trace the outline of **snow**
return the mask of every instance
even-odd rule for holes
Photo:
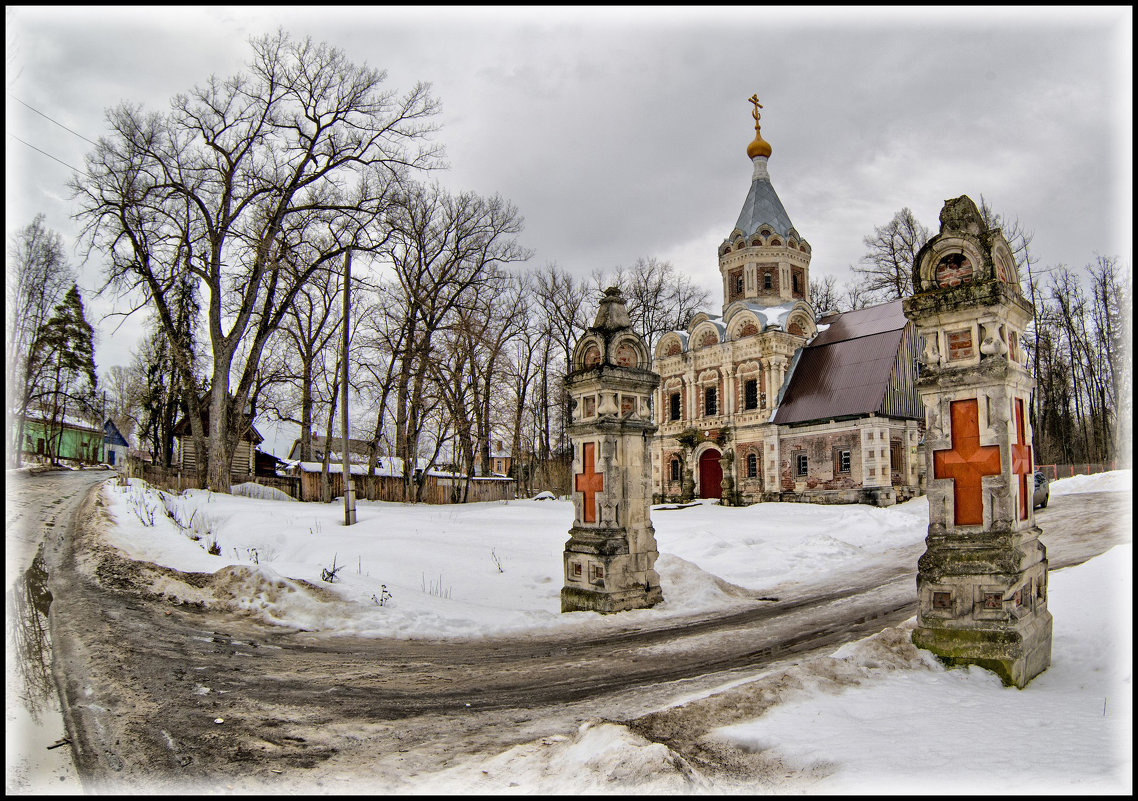
[[[154,588],[221,609],[247,610],[269,624],[366,636],[409,638],[456,638],[562,632],[586,633],[659,624],[677,616],[745,608],[794,584],[838,582],[846,575],[898,556],[898,548],[918,556],[929,523],[927,497],[887,508],[770,503],[727,509],[711,502],[654,508],[652,515],[660,556],[657,563],[665,600],[655,608],[605,616],[590,612],[560,613],[562,554],[574,514],[566,500],[528,500],[440,506],[357,501],[357,525],[344,527],[342,506],[191,490],[174,497],[132,479],[129,487],[103,486],[115,524],[106,538],[132,558],[214,576],[199,590],[180,583]],[[776,791],[821,792],[1128,792],[1132,786],[1131,545],[1123,545],[1081,566],[1051,573],[1048,602],[1054,618],[1052,666],[1022,691],[1004,688],[993,674],[976,668],[948,670],[908,641],[914,620],[784,670],[795,678],[759,718],[716,729],[714,736],[777,759],[795,775]],[[592,721],[573,734],[544,737],[421,779],[424,791],[500,793],[565,792],[570,778],[573,792],[715,792],[723,789],[668,749],[609,721]],[[1131,470],[1052,481],[1052,495],[1131,489]],[[766,671],[715,690],[737,692],[782,678]],[[1117,603],[1103,603],[1101,587],[1117,587]],[[320,578],[336,564],[333,584]]]
[[[1095,492],[1132,492],[1133,486],[1132,470],[1118,470],[1103,473],[1087,475],[1079,475],[1050,482],[1050,496],[1058,496],[1069,494]]]
[[[345,529],[341,504],[304,504],[190,490],[176,497],[132,479],[129,487],[107,486],[108,505],[118,524],[109,539],[132,558],[183,570],[215,573],[231,566],[246,569],[226,572],[190,600],[257,613],[267,622],[310,630],[331,630],[360,635],[416,638],[463,637],[624,627],[685,615],[757,604],[756,596],[794,583],[815,581],[835,570],[849,571],[872,564],[892,549],[921,544],[927,528],[927,501],[919,499],[886,510],[861,505],[821,506],[779,503],[727,509],[709,501],[684,508],[660,508],[652,515],[660,554],[657,564],[665,601],[653,609],[606,617],[594,612],[560,613],[563,548],[572,522],[572,503],[559,500],[527,500],[439,506],[357,501],[357,525]],[[333,584],[320,578],[335,562],[338,569]],[[333,601],[305,586],[304,581],[335,594]],[[206,551],[216,541],[220,554]]]
[[[1054,572],[1050,577],[1049,609],[1053,616],[1052,665],[1021,691],[1004,688],[996,675],[976,667],[948,670],[922,651],[926,669],[882,671],[873,659],[863,659],[875,637],[842,647],[832,656],[854,663],[857,686],[840,693],[822,692],[779,705],[757,720],[718,729],[716,735],[755,751],[768,751],[805,768],[819,762],[833,772],[810,787],[810,792],[851,794],[871,792],[967,794],[1088,793],[1128,791],[1132,784],[1132,608],[1130,594],[1133,545],[1127,543],[1074,569]],[[1120,588],[1117,620],[1104,620],[1104,606],[1093,602],[1103,587]]]

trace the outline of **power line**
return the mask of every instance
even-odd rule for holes
[[[48,115],[36,109],[13,95],[11,95],[13,99],[20,103],[37,114],[52,122],[58,126],[78,137],[96,146],[99,144],[93,141],[54,119]]]
[[[61,164],[76,172],[80,172],[82,171],[56,157],[25,141],[10,133],[8,135],[20,142],[42,154],[51,158]]]

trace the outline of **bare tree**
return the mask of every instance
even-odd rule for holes
[[[187,94],[174,97],[169,115],[147,114],[125,103],[107,114],[112,131],[87,158],[85,173],[72,183],[88,243],[110,255],[108,283],[143,295],[174,340],[176,329],[166,296],[173,281],[187,271],[202,283],[212,368],[209,384],[208,487],[228,491],[230,462],[239,436],[230,419],[246,408],[264,346],[299,292],[323,266],[339,262],[346,250],[371,250],[382,244],[381,216],[402,176],[410,169],[434,167],[438,151],[424,144],[436,106],[425,85],[418,85],[402,98],[383,88],[384,72],[351,63],[339,49],[279,33],[252,39],[253,56],[248,72],[223,80],[214,77]],[[198,438],[200,420],[198,398],[191,398],[190,418]],[[174,353],[183,369],[190,370],[189,356],[175,340]],[[302,243],[311,250],[298,258]]]
[[[61,236],[45,225],[45,216],[39,213],[28,226],[15,233],[9,249],[6,277],[6,407],[12,418],[7,427],[7,453],[10,461],[18,459],[23,433],[23,420],[33,399],[37,394],[41,376],[29,369],[28,357],[35,335],[49,319],[53,310],[74,283],[74,272],[67,262]]]
[[[564,389],[563,380],[570,362],[572,349],[577,340],[590,323],[588,298],[590,294],[587,282],[577,280],[552,262],[535,275],[536,296],[541,315],[544,340],[541,359],[541,376],[537,401],[538,459],[542,485],[557,486],[560,493],[568,490],[567,486],[559,486],[560,475],[566,471],[554,466],[555,458],[558,464],[567,461],[567,429],[570,418],[569,398]],[[556,415],[551,417],[551,410],[556,410]]]
[[[300,427],[300,460],[313,461],[312,431],[314,407],[317,401],[315,390],[316,376],[325,372],[325,352],[339,333],[342,314],[341,294],[342,276],[330,269],[322,269],[313,275],[312,280],[295,294],[292,305],[287,309],[270,348],[276,357],[273,361],[276,367],[265,409],[273,412],[278,419],[294,423]]]
[[[617,286],[625,297],[631,323],[634,330],[643,336],[651,353],[662,335],[670,331],[684,329],[697,312],[711,304],[711,293],[695,285],[687,276],[682,274],[669,262],[650,257],[641,257],[629,268],[618,267],[610,273],[593,273],[593,285],[599,296],[608,286]],[[589,309],[597,307],[595,303]]]
[[[385,324],[393,357],[395,450],[405,466],[404,475],[406,489],[419,500],[423,484],[413,473],[431,407],[441,402],[441,394],[428,392],[434,361],[449,356],[439,335],[460,313],[472,309],[480,293],[499,267],[528,259],[531,253],[516,242],[524,222],[514,205],[499,196],[484,198],[469,192],[451,195],[437,186],[412,185],[398,199],[387,218],[393,234],[383,252],[393,267],[394,280],[386,285],[385,312],[394,318]],[[439,443],[433,449],[437,456]]]
[[[905,206],[887,224],[875,227],[873,235],[864,237],[863,241],[868,250],[860,263],[862,267],[850,267],[859,277],[858,297],[865,296],[866,300],[876,303],[903,299],[913,294],[912,272],[916,254],[929,239],[929,230],[919,222],[909,208]],[[850,301],[859,299],[851,294]]]
[[[822,280],[810,279],[810,301],[817,315],[821,316],[829,312],[840,310],[843,300],[838,285],[836,275],[828,275]]]

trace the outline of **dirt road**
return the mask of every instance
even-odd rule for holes
[[[490,754],[542,736],[570,733],[583,721],[599,718],[632,722],[683,697],[879,630],[914,614],[915,565],[922,546],[895,551],[871,570],[849,578],[849,585],[807,588],[736,614],[669,622],[661,627],[586,637],[551,636],[454,642],[369,639],[283,632],[235,615],[208,611],[171,599],[170,580],[203,587],[209,577],[126,560],[100,539],[106,513],[95,492],[82,504],[65,546],[47,559],[55,651],[54,671],[66,709],[76,762],[89,790],[181,790],[205,788],[268,791],[310,787],[327,790],[400,791],[417,779],[478,754]],[[1121,495],[1060,496],[1038,515],[1053,567],[1080,562],[1130,535],[1105,510],[1122,514]],[[701,732],[690,726],[668,738],[674,750],[705,754],[696,744]],[[739,755],[719,755],[709,758],[730,761]]]

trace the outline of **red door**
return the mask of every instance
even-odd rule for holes
[[[700,487],[699,498],[721,498],[722,489],[721,485],[722,479],[722,470],[720,464],[720,453],[714,449],[709,449],[702,454],[699,461]]]

